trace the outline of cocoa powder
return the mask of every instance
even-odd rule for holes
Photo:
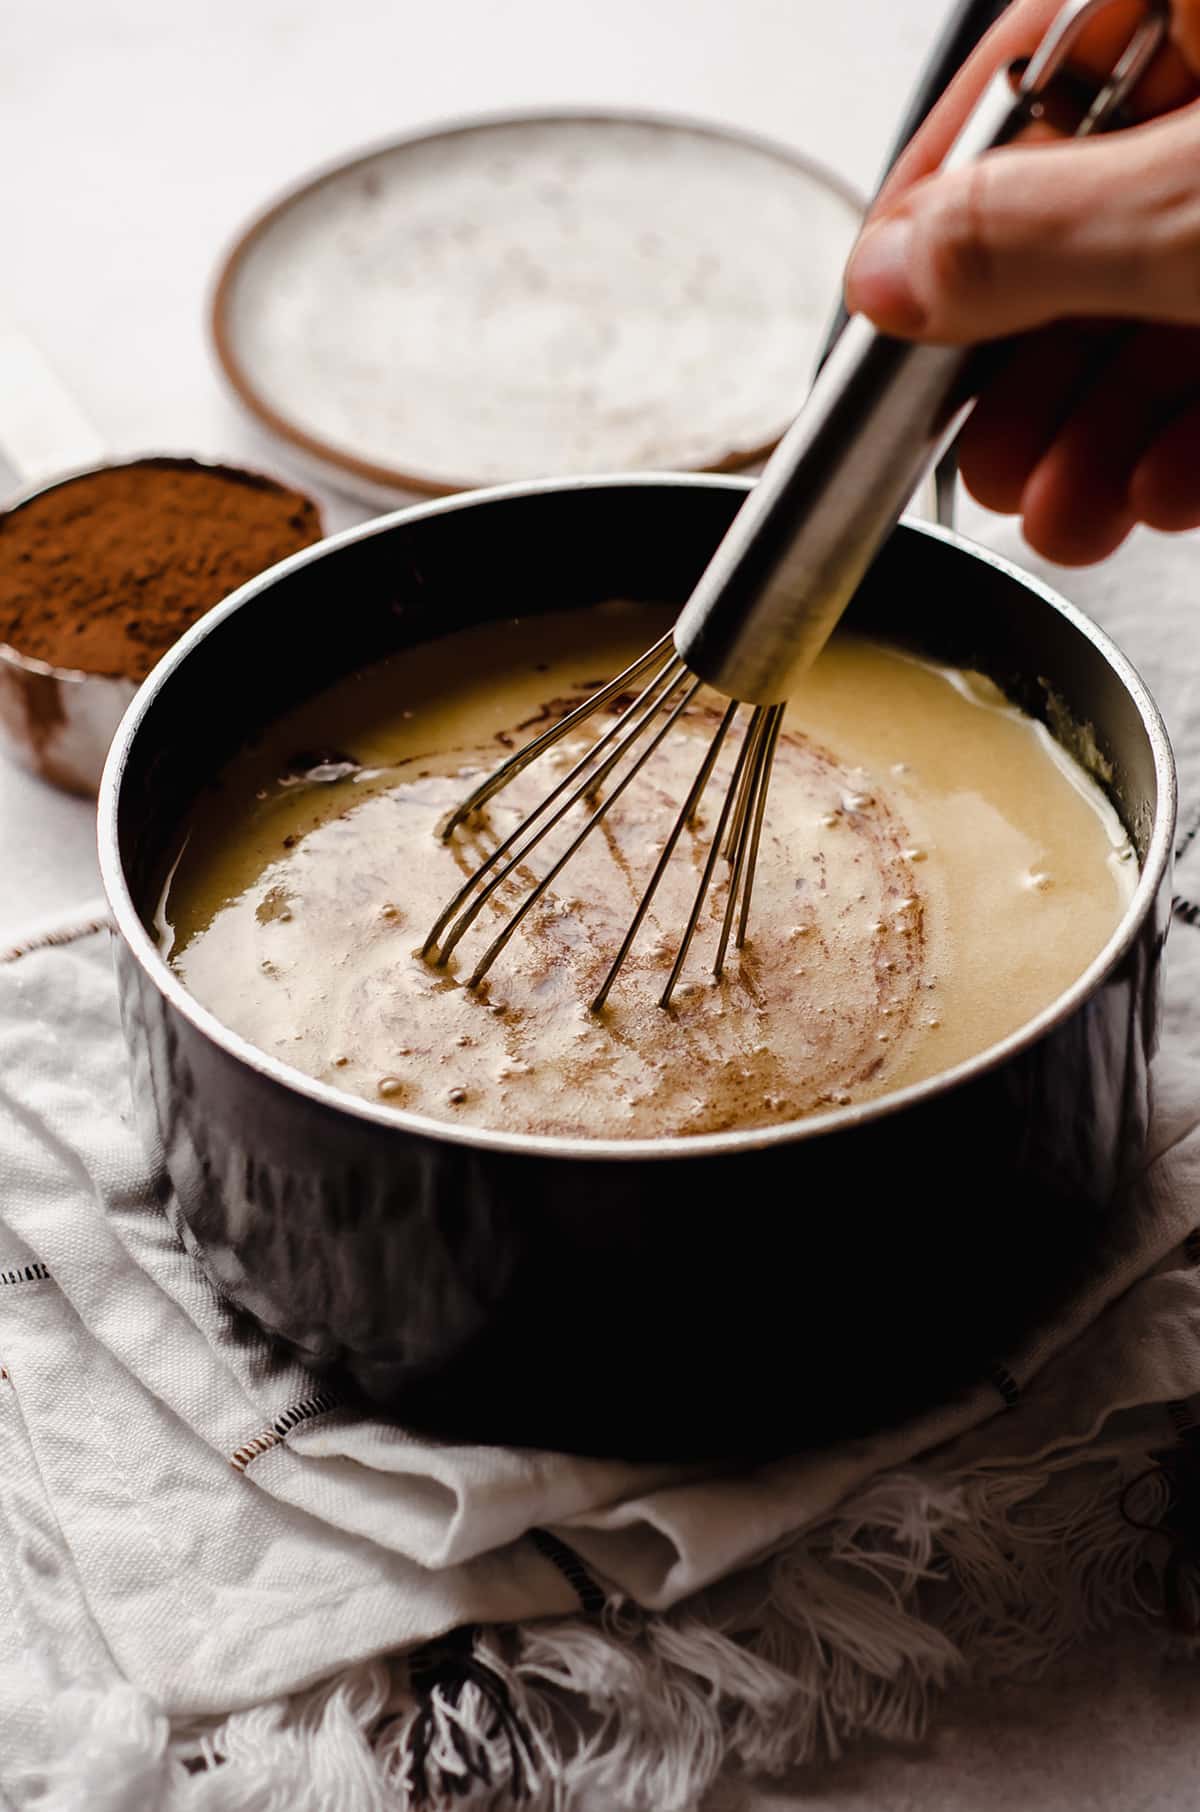
[[[271,480],[225,467],[209,467],[185,460],[149,459],[101,469],[54,486],[0,516],[0,643],[55,666],[140,680],[191,623],[235,588],[280,559],[318,540],[322,532],[318,508],[305,496]]]

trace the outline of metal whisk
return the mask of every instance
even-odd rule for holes
[[[526,766],[596,712],[640,682],[645,682],[634,700],[464,884],[433,925],[422,952],[444,964],[489,899],[576,805],[594,795],[633,750],[634,758],[590,814],[573,839],[509,917],[476,964],[467,984],[475,987],[523,921],[585,839],[607,814],[696,696],[704,682],[689,671],[667,635],[578,708],[511,757],[470,794],[440,827],[444,838]],[[660,1005],[668,1005],[682,967],[724,842],[731,864],[731,876],[714,973],[721,974],[740,894],[737,945],[744,941],[770,771],[785,705],[753,707],[699,886]],[[591,1006],[601,1008],[642,923],[683,830],[695,815],[740,705],[731,698],[669,834],[619,950]]]
[[[827,639],[968,397],[965,348],[913,345],[883,336],[860,317],[849,322],[801,410],[708,565],[674,629],[619,675],[495,769],[440,826],[444,839],[536,759],[634,686],[635,699],[465,882],[431,928],[421,954],[443,965],[494,895],[577,806],[591,809],[575,835],[509,916],[475,963],[467,985],[476,986],[554,880],[639,774],[706,682],[729,700],[592,1006],[603,1007],[687,824],[693,821],[739,712],[749,707],[742,738],[692,905],[659,1005],[669,1006],[723,852],[728,864],[728,887],[712,974],[721,976],[732,936],[739,949],[745,940],[769,782],[787,699]],[[1067,0],[1028,66],[1000,70],[989,83],[942,166],[955,168],[1008,141],[1060,98],[1054,91],[1080,29],[1112,0]],[[1163,43],[1169,22],[1166,0],[1150,0],[1124,51],[1074,130],[1081,137],[1117,124],[1121,106]]]

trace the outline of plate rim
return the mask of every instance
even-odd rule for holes
[[[233,292],[249,254],[291,208],[323,187],[380,158],[425,144],[497,128],[574,125],[637,126],[687,133],[757,151],[807,177],[842,201],[861,219],[869,203],[855,185],[818,158],[750,128],[681,112],[583,105],[508,109],[458,116],[422,126],[323,163],[268,201],[238,230],[218,266],[207,311],[210,341],[221,373],[239,404],[258,424],[318,465],[335,485],[352,479],[355,492],[377,501],[380,487],[393,495],[424,498],[444,497],[494,484],[495,479],[448,479],[360,457],[313,433],[283,413],[262,394],[238,352],[237,337],[231,325]],[[669,469],[721,474],[742,471],[767,458],[778,442],[778,436],[756,447],[731,449],[717,462],[700,466],[674,466]]]

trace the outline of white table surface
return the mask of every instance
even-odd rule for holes
[[[0,168],[5,172],[2,316],[34,338],[115,451],[182,450],[239,458],[299,477],[239,416],[217,382],[203,316],[213,266],[240,221],[313,165],[423,123],[477,110],[570,103],[658,107],[763,131],[814,155],[868,189],[902,101],[946,7],[938,0],[518,0],[459,0],[455,6],[403,0],[48,0],[0,6]],[[1109,1643],[1036,1687],[956,1699],[933,1742],[913,1757],[874,1753],[794,1784],[763,1807],[947,1807],[976,1812],[1022,1804],[1029,1812],[1084,1805],[1112,1812],[1195,1805],[1192,1759],[1200,1749],[1191,1674],[1168,1671],[1138,1643]],[[91,811],[0,762],[0,944],[30,924],[90,898],[97,891]],[[368,513],[341,499],[326,498],[331,527]]]
[[[181,450],[257,461],[289,475],[288,462],[241,418],[216,377],[203,319],[214,265],[241,221],[313,166],[420,124],[474,111],[567,103],[660,107],[750,127],[812,152],[866,189],[886,144],[896,101],[912,82],[946,0],[852,0],[837,7],[792,0],[467,0],[448,7],[403,0],[206,0],[197,6],[138,0],[16,0],[0,8],[0,167],[5,173],[6,243],[0,317],[33,338],[114,451]],[[96,889],[89,812],[0,764],[0,940]],[[326,516],[337,527],[366,512],[331,498]]]

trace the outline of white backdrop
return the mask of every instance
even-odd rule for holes
[[[440,0],[3,0],[0,4],[0,170],[4,172],[0,315],[35,338],[115,451],[191,450],[289,469],[240,419],[218,385],[205,337],[204,310],[211,271],[236,226],[274,192],[339,153],[431,121],[474,110],[561,103],[627,104],[683,111],[765,132],[815,155],[867,188],[947,0]],[[1087,1805],[1111,1811],[1194,1805],[1192,1680],[1117,1649],[1078,1663],[1069,1679],[964,1705],[950,1718],[935,1754],[909,1760],[852,1760],[834,1779],[776,1803],[861,1812],[941,1804],[960,1812]],[[0,939],[96,891],[90,812],[0,762]],[[351,521],[354,512],[335,502],[331,522]]]
[[[210,275],[236,227],[273,193],[342,152],[454,114],[508,107],[584,103],[665,108],[750,127],[805,149],[867,188],[947,0],[597,0],[157,0],[10,0],[0,7],[0,170],[4,170],[4,254],[0,261],[0,317],[33,337],[114,451],[192,451],[259,462],[286,473],[289,463],[240,419],[215,377],[204,321]],[[0,763],[0,939],[95,890],[90,812]],[[356,511],[332,499],[331,525],[352,520]]]

